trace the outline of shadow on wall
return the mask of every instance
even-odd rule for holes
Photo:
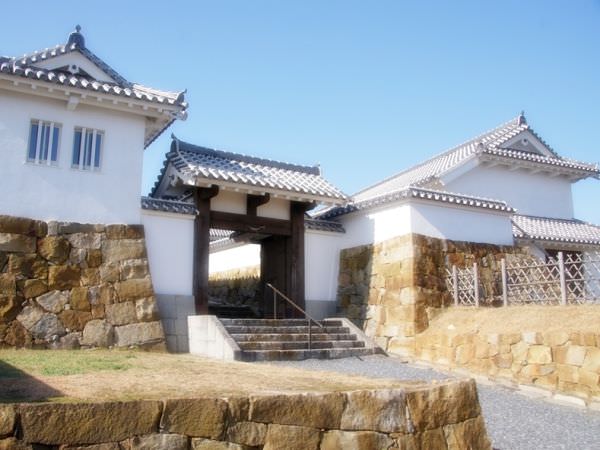
[[[40,380],[13,366],[4,361],[0,361],[0,403],[29,402],[38,402],[47,401],[51,399],[65,396],[62,392],[46,384]]]

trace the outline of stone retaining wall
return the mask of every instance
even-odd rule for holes
[[[533,385],[552,391],[579,397],[588,403],[593,402],[600,404],[600,333],[564,332],[530,332],[503,334],[458,333],[449,331],[434,333],[432,330],[416,337],[415,346],[415,357],[452,368],[463,368],[471,372],[482,374],[492,379],[501,378],[511,380],[519,384]]]
[[[338,287],[338,304],[341,313],[362,327],[367,335],[374,338],[383,349],[398,353],[413,353],[415,335],[427,329],[431,317],[435,316],[441,307],[453,302],[445,284],[446,268],[455,264],[459,267],[465,267],[477,261],[482,282],[483,297],[492,297],[497,294],[494,275],[503,257],[512,258],[528,257],[522,249],[515,247],[444,240],[413,234],[408,234],[373,245],[366,245],[342,250],[340,254],[340,267]]]
[[[260,266],[253,266],[214,273],[209,276],[209,299],[213,302],[223,305],[238,306],[246,306],[252,309],[256,313],[258,313],[259,307],[260,277]]]
[[[136,346],[158,349],[164,349],[164,334],[160,323],[147,261],[143,227],[139,225],[100,225],[39,221],[0,215],[0,347],[69,348],[85,347]]]
[[[465,380],[391,390],[372,390],[330,393],[282,395],[262,395],[232,398],[173,399],[162,401],[132,401],[126,402],[0,405],[0,448],[23,449],[41,448],[37,445],[58,446],[63,450],[88,449],[102,450],[137,449],[155,449],[185,450],[189,449],[232,450],[268,449],[273,450],[384,450],[401,449],[456,450],[470,448],[481,450],[491,449],[479,405],[475,382]]]

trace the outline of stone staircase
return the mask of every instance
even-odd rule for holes
[[[245,361],[301,360],[310,358],[329,359],[375,354],[380,349],[369,342],[363,333],[346,319],[327,319],[319,322],[323,329],[313,324],[312,331],[312,345],[310,350],[309,345],[307,321],[303,319],[243,319],[221,318],[220,321],[224,329],[239,348],[234,359]]]

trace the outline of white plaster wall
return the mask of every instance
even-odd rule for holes
[[[254,244],[245,244],[218,251],[211,252],[209,256],[209,273],[213,273],[246,267],[260,265],[260,245]]]
[[[506,201],[509,205],[516,209],[519,214],[570,219],[573,218],[573,209],[571,183],[568,179],[561,177],[552,177],[548,174],[539,173],[535,174],[521,169],[512,171],[505,167],[498,166],[492,167],[485,167],[479,166],[448,182],[445,187],[448,191],[485,197]]]
[[[192,295],[193,281],[193,216],[179,215],[142,210],[141,218],[145,229],[146,242],[151,274],[155,293],[181,296]]]
[[[216,196],[210,200],[211,204],[211,210],[239,214],[246,214],[246,196],[247,195],[230,191],[220,190],[217,196]]]
[[[290,220],[290,201],[285,199],[275,198],[271,197],[270,201],[265,204],[258,207],[257,210],[257,215],[263,217],[286,220]]]
[[[0,213],[49,220],[73,221],[87,223],[140,223],[140,194],[143,159],[144,119],[139,116],[80,105],[75,111],[68,111],[64,102],[0,90],[0,190]],[[62,125],[59,146],[59,159],[57,167],[25,163],[31,119],[53,121]],[[76,125],[105,131],[101,169],[97,172],[84,171],[71,168],[73,137]]]
[[[512,225],[509,214],[500,214],[494,211],[440,206],[427,202],[411,202],[411,210],[410,217],[412,233],[420,234],[437,238],[464,241],[502,245],[513,245]]]
[[[66,65],[76,65],[84,70],[95,79],[101,81],[114,82],[114,80],[107,74],[78,52],[70,53],[55,57],[45,61],[36,62],[36,65],[43,68],[54,69],[62,67]]]
[[[307,301],[336,301],[339,260],[339,253],[344,235],[339,233],[333,233],[307,230],[305,236],[305,296]]]

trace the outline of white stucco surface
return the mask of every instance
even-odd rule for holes
[[[0,199],[0,213],[46,220],[56,220],[89,223],[118,223],[135,224],[140,223],[140,192],[143,158],[143,147],[145,126],[143,117],[84,105],[80,105],[73,111],[67,110],[65,102],[9,92],[2,90],[0,94],[0,185],[2,192]],[[26,162],[31,119],[61,123],[61,130],[57,166],[46,166]],[[85,127],[104,131],[101,170],[93,172],[71,168],[74,127]]]
[[[246,195],[244,194],[230,191],[220,190],[217,196],[213,197],[210,201],[211,203],[211,210],[239,214],[246,214]]]
[[[502,166],[486,167],[478,166],[462,174],[445,185],[445,189],[449,191],[506,201],[508,205],[516,209],[519,214],[569,219],[573,218],[573,209],[571,183],[568,179],[560,176],[553,177],[546,173],[534,173],[521,169],[511,171],[506,167]]]
[[[275,198],[272,197],[266,204],[262,205],[257,208],[257,215],[263,217],[286,220],[290,220],[290,201],[285,199]]]
[[[307,230],[305,237],[305,296],[307,301],[331,301],[336,299],[338,283],[339,251],[344,235],[339,233],[335,233]]]
[[[193,279],[193,216],[163,213],[143,210],[141,219],[144,226],[149,263],[155,294],[180,295],[178,296],[192,295]]]
[[[225,271],[233,269],[248,267],[260,265],[260,245],[254,244],[245,244],[218,251],[211,252],[209,256],[209,273],[213,273]]]

